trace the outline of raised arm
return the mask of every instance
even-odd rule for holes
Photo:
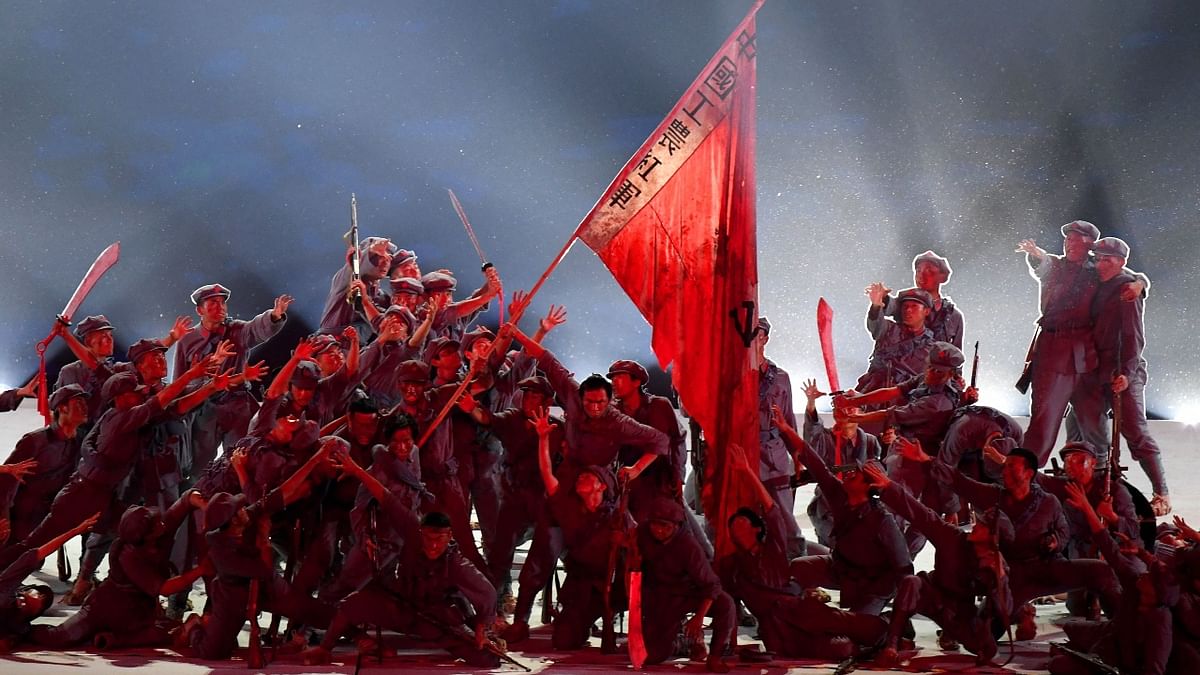
[[[43,560],[63,546],[67,542],[71,539],[91,529],[99,520],[100,513],[98,512],[93,514],[71,529],[61,534],[48,542],[37,548],[37,557]]]
[[[959,531],[956,526],[950,524],[943,520],[931,509],[922,504],[902,487],[890,480],[883,468],[877,461],[864,465],[864,473],[872,486],[880,490],[883,502],[899,517],[909,522],[912,527],[925,536],[936,547],[956,543],[959,537]]]
[[[288,361],[282,366],[265,393],[264,398],[278,399],[284,395],[288,390],[291,378],[300,362],[311,358],[316,346],[312,340],[304,340],[297,345]]]
[[[553,496],[558,491],[559,481],[554,475],[552,466],[550,442],[555,425],[550,422],[548,411],[537,411],[534,416],[533,421],[539,437],[538,454],[538,460],[539,470],[548,495]]]
[[[865,325],[868,332],[873,339],[878,339],[886,329],[887,324],[886,317],[886,307],[890,290],[881,282],[875,282],[867,286],[864,292],[870,301],[866,317]]]

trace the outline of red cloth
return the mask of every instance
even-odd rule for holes
[[[757,276],[755,224],[755,14],[761,2],[754,6],[665,119],[622,170],[579,228],[579,237],[596,252],[653,328],[652,347],[663,369],[673,363],[672,380],[685,410],[702,427],[708,446],[704,497],[706,510],[716,531],[719,554],[728,550],[726,520],[739,506],[757,504],[758,430],[757,364],[748,338],[757,321]],[[743,447],[754,476],[732,470],[727,449],[733,444]]]

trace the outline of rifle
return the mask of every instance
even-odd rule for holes
[[[349,243],[351,247],[351,283],[359,281],[361,277],[361,267],[360,240],[357,219],[357,207],[356,196],[352,192],[351,199],[351,216],[350,229],[348,233]],[[347,300],[354,308],[356,313],[361,313],[363,309],[363,299],[358,291],[352,289],[347,296]]]
[[[247,609],[247,618],[250,623],[250,630],[247,665],[248,669],[262,669],[265,665],[261,649],[261,628],[258,622],[258,603],[260,591],[259,579],[250,579],[249,590],[249,601]]]
[[[1121,480],[1121,468],[1119,464],[1122,418],[1122,402],[1123,392],[1114,392],[1112,394],[1112,404],[1111,408],[1112,414],[1111,443],[1108,461],[1109,469],[1105,485],[1105,496],[1111,495],[1112,484]],[[1122,350],[1122,337],[1118,332],[1116,354],[1119,362]],[[1113,371],[1117,374],[1111,379],[1115,379],[1119,374],[1119,366]]]
[[[369,555],[376,578],[380,575],[379,544],[377,525],[379,505],[378,501],[373,501],[368,510],[369,517],[368,524],[369,539],[371,544]],[[376,623],[377,664],[383,664],[383,649],[381,625]]]
[[[609,555],[602,593],[603,599],[603,617],[601,647],[602,653],[616,653],[616,640],[614,624],[614,609],[612,601],[612,588],[617,570],[617,564],[621,546],[615,543],[610,543]],[[622,528],[628,509],[629,491],[627,481],[622,480],[620,484],[620,494],[617,512],[613,515],[617,522]]]
[[[1036,344],[1041,331],[1041,327],[1039,323],[1029,345],[1022,373],[1018,380],[1014,386],[1022,395],[1027,393],[1032,382],[1034,365],[1033,360],[1035,354]]]
[[[976,388],[979,363],[979,341],[976,341],[974,345],[974,353],[969,387]]]
[[[258,621],[258,610],[260,591],[260,579],[252,578],[249,585],[249,599],[247,609],[247,617],[250,623],[250,632],[248,650],[247,668],[255,670],[262,669],[266,665],[262,654],[261,635],[261,628]],[[266,544],[270,520],[263,519],[253,525],[258,528],[255,540],[263,551],[264,558],[270,563],[270,554]]]
[[[290,584],[294,578],[296,561],[300,554],[301,531],[300,521],[297,519],[290,534],[288,556],[284,572],[285,578]],[[267,641],[271,646],[271,660],[274,660],[279,641],[278,636],[282,615],[278,612],[274,612],[268,630]]]
[[[443,632],[456,638],[474,647],[476,644],[475,635],[466,632],[461,626],[452,626],[430,614],[408,598],[393,592],[391,596],[409,609],[420,619],[432,625]],[[506,651],[489,638],[484,643],[483,649],[504,661],[520,668],[526,672],[533,672],[530,668],[508,655]]]

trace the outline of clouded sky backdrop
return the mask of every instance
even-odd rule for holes
[[[97,252],[121,239],[123,259],[87,301],[83,313],[105,313],[118,325],[118,344],[166,332],[174,315],[191,312],[188,293],[213,280],[232,287],[231,313],[248,317],[284,291],[298,297],[291,317],[296,335],[314,326],[342,251],[350,191],[357,193],[361,228],[418,251],[424,268],[452,267],[468,287],[478,282],[478,261],[445,195],[455,189],[509,288],[528,287],[748,8],[749,0],[388,2],[19,2],[0,9],[0,268],[4,276],[1,382],[14,385],[37,367],[33,349]],[[1131,264],[1155,282],[1147,308],[1152,413],[1200,418],[1196,354],[1200,192],[1200,4],[1192,2],[771,2],[758,14],[760,302],[775,326],[769,355],[800,378],[824,378],[814,327],[815,301],[823,294],[834,305],[842,380],[862,372],[871,346],[861,323],[866,283],[911,284],[911,256],[930,247],[949,257],[956,272],[947,290],[967,316],[967,342],[982,342],[984,402],[1021,413],[1027,406],[1012,388],[1036,317],[1036,287],[1013,248],[1025,236],[1057,251],[1060,224],[1082,217],[1132,244]],[[592,253],[579,244],[540,295],[535,309],[566,303],[571,320],[550,342],[579,373],[602,369],[614,358],[651,359],[648,328]]]

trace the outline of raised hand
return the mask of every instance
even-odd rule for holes
[[[982,451],[986,459],[997,464],[1003,464],[1007,459],[1005,455],[999,451],[995,444],[999,440],[1003,438],[1003,434],[997,431],[989,434],[986,439],[982,447]]]
[[[1193,542],[1200,542],[1200,532],[1198,532],[1187,523],[1183,517],[1176,515],[1173,519],[1175,525],[1180,531],[1183,537]]]
[[[1038,246],[1033,239],[1026,239],[1019,242],[1015,252],[1024,253],[1040,260],[1046,255],[1046,251]]]
[[[232,375],[233,369],[230,368],[214,376],[211,381],[211,384],[215,389],[220,391],[227,390],[234,384],[234,379]]]
[[[236,355],[237,351],[236,347],[232,340],[227,339],[220,342],[216,349],[210,357],[210,367],[219,367],[229,358]]]
[[[496,295],[503,291],[503,286],[498,271],[494,265],[489,267],[484,271],[488,287],[486,292],[491,296]]]
[[[261,379],[269,370],[265,360],[263,360],[255,364],[248,364],[241,374],[241,380],[247,382],[255,382]]]
[[[536,410],[531,420],[537,433],[541,437],[548,435],[558,426],[551,422],[548,410]]]
[[[880,489],[884,489],[891,483],[891,479],[887,475],[883,465],[874,460],[863,464],[863,472],[869,484],[874,487]]]
[[[565,306],[551,304],[546,316],[540,322],[540,327],[543,332],[547,333],[567,321],[567,314]]]
[[[359,339],[358,330],[353,326],[347,326],[342,333],[342,337],[350,344],[357,343]]]
[[[312,359],[317,347],[316,339],[310,338],[298,343],[292,355],[301,361]]]
[[[864,293],[869,299],[872,306],[879,307],[883,305],[884,298],[891,292],[882,282],[873,282],[864,289]]]
[[[825,395],[818,387],[815,379],[810,379],[803,382],[804,393],[810,404],[814,402],[817,399]]]
[[[5,473],[14,478],[18,483],[23,484],[26,477],[34,473],[37,467],[37,460],[30,458],[14,464],[0,465],[0,473]]]
[[[899,453],[903,458],[914,461],[921,462],[929,462],[932,458],[923,450],[919,441],[907,438],[903,436],[898,436],[892,445],[892,449]]]
[[[193,330],[193,319],[188,316],[178,316],[175,320],[173,325],[169,333],[170,338],[175,341],[179,340]]]
[[[508,307],[511,322],[516,323],[520,318],[528,307],[531,298],[526,291],[518,289],[513,292],[509,302]]]
[[[1067,482],[1064,487],[1067,497],[1067,504],[1084,512],[1091,511],[1092,508],[1083,489],[1077,484],[1073,482]]]
[[[292,296],[285,294],[279,296],[275,299],[271,315],[273,319],[277,321],[281,319],[286,312],[290,305],[295,300]]]

